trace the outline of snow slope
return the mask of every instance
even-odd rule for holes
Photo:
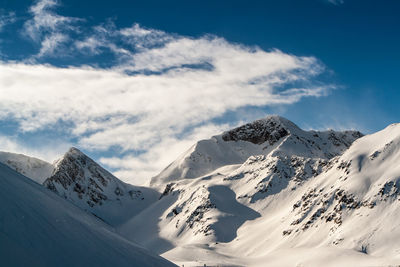
[[[154,255],[142,248],[116,234],[114,230],[96,218],[74,206],[38,184],[0,163],[0,257],[2,266],[131,266],[175,266],[162,258]]]
[[[44,186],[81,208],[95,215],[111,225],[116,226],[137,214],[142,210],[158,199],[159,193],[155,190],[149,188],[133,186],[123,182],[107,171],[82,152],[75,148],[71,148],[62,158],[55,162],[53,174],[43,182]]]
[[[400,263],[400,224],[397,219],[400,214],[400,168],[397,163],[400,159],[400,125],[393,125],[378,133],[364,137],[358,132],[304,131],[285,119],[276,115],[232,130],[208,140],[200,141],[153,179],[151,184],[156,188],[163,188],[162,198],[117,229],[122,235],[138,242],[178,264],[189,266],[209,265],[276,266],[379,266]]]
[[[54,168],[52,164],[36,158],[27,156],[20,154],[5,152],[0,152],[0,162],[8,166],[18,172],[30,178],[38,183],[42,184],[46,178],[50,177],[52,173]]]
[[[236,244],[229,244],[229,254],[244,253],[248,257],[253,258],[250,262],[255,265],[261,265],[260,262],[273,265],[289,266],[294,263],[306,266],[340,266],[386,266],[400,263],[400,223],[398,219],[400,212],[400,179],[400,168],[397,163],[400,159],[400,124],[388,126],[382,131],[359,139],[341,156],[331,160],[322,173],[314,177],[293,191],[282,191],[276,198],[264,199],[264,205],[269,202],[268,206],[258,205],[250,205],[255,209],[259,209],[263,219],[251,222],[241,229]],[[293,255],[287,258],[283,255]]]

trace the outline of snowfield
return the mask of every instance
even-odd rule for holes
[[[198,142],[151,180],[149,188],[139,188],[123,183],[77,149],[71,149],[54,165],[51,175],[43,181],[48,190],[20,176],[18,180],[22,180],[50,198],[62,203],[57,210],[79,210],[66,201],[86,211],[81,217],[96,224],[96,232],[100,223],[107,237],[122,241],[115,247],[116,251],[128,244],[139,244],[149,250],[181,266],[287,266],[387,266],[400,264],[400,164],[400,124],[391,125],[377,133],[365,136],[356,131],[304,131],[288,120],[278,116],[270,116]],[[42,219],[55,215],[45,210],[36,211]],[[32,196],[32,206],[43,198]],[[91,213],[105,222],[92,218]],[[14,225],[24,221],[15,219]],[[40,238],[26,233],[29,238]]]

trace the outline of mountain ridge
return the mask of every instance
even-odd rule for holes
[[[21,154],[0,151],[0,163],[4,164],[18,172],[30,178],[36,182],[40,184],[44,182],[44,180],[50,176],[54,169],[53,165],[43,160]]]

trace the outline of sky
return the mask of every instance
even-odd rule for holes
[[[368,134],[382,129],[392,123],[399,122],[400,84],[400,0],[351,0],[201,1],[112,1],[42,0],[36,1],[0,0],[0,150],[28,154],[51,162],[62,155],[71,145],[77,147],[96,160],[124,181],[135,184],[144,184],[197,141],[213,136],[238,125],[273,114],[284,116],[304,129],[356,129]]]

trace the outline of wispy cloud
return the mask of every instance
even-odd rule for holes
[[[14,23],[16,20],[16,16],[14,12],[9,12],[7,13],[5,12],[0,9],[0,32],[2,31],[5,26]]]
[[[339,5],[344,4],[344,0],[327,0],[328,2],[335,5]]]
[[[61,44],[72,53],[98,56],[103,53],[111,53],[117,60],[106,69],[87,65],[63,68],[42,64],[0,63],[0,119],[11,119],[19,125],[20,132],[33,132],[46,129],[50,130],[56,125],[62,124],[66,129],[66,134],[84,148],[97,151],[116,151],[116,156],[102,157],[101,162],[115,169],[126,181],[140,183],[154,175],[197,140],[209,137],[238,123],[238,121],[220,124],[213,122],[228,112],[234,112],[250,106],[255,107],[292,104],[306,97],[318,97],[329,93],[335,86],[316,82],[318,75],[325,71],[323,64],[313,57],[300,57],[277,50],[266,51],[262,49],[229,42],[220,37],[207,35],[195,38],[173,34],[135,24],[131,27],[120,29],[110,22],[94,27],[71,38],[68,33],[76,28],[70,25],[82,20],[61,16],[53,12],[56,2],[49,0],[41,0],[31,8],[33,19],[25,23],[25,30],[32,39],[42,44],[38,56],[63,56],[56,48]]]
[[[41,57],[50,54],[54,54],[59,45],[66,42],[69,39],[67,35],[59,33],[52,33],[52,34],[45,36],[41,43],[41,47],[39,52],[38,57]]]
[[[59,5],[56,0],[40,0],[30,7],[29,11],[32,16],[33,17],[25,22],[23,33],[33,41],[41,44],[40,53],[36,56],[53,55],[60,44],[64,43],[67,38],[68,40],[68,32],[77,30],[77,28],[74,24],[82,20],[77,18],[62,16],[52,11]]]

